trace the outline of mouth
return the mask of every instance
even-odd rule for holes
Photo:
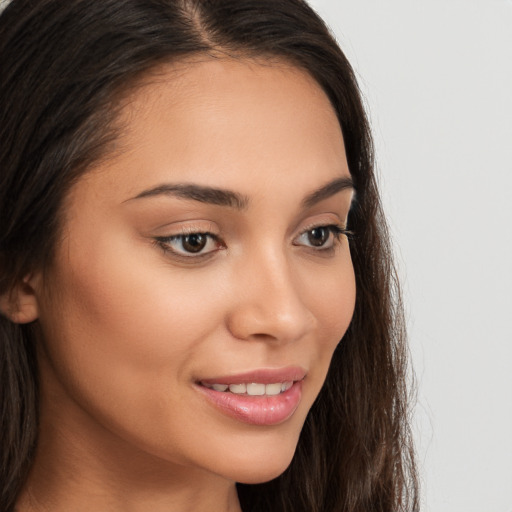
[[[307,372],[300,367],[290,367],[281,369],[265,369],[257,370],[238,375],[199,380],[197,383],[197,387],[210,404],[223,414],[242,422],[254,425],[265,426],[276,425],[282,423],[291,417],[299,405],[302,395],[302,384]]]
[[[224,384],[217,383],[211,384],[201,382],[200,385],[219,392],[228,393],[232,393],[237,395],[258,396],[275,396],[285,392],[292,387],[295,381],[286,381],[288,382],[264,384],[266,383],[256,383]]]

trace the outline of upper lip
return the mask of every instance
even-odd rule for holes
[[[261,368],[252,370],[237,374],[220,376],[209,378],[200,379],[199,382],[206,384],[228,384],[256,383],[269,384],[303,380],[308,372],[299,366],[289,366],[280,368]]]

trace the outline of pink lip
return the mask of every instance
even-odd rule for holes
[[[302,381],[307,373],[302,368],[296,367],[288,367],[280,369],[260,369],[236,375],[204,379],[199,382],[197,387],[212,404],[225,414],[245,423],[263,426],[276,425],[285,421],[294,413],[300,402],[302,394]],[[293,381],[291,388],[281,394],[273,396],[259,396],[239,395],[228,392],[220,392],[206,387],[200,384],[231,384],[250,383],[254,382],[267,384]]]
[[[200,383],[211,384],[232,384],[251,383],[255,382],[259,383],[270,384],[280,382],[298,381],[303,380],[306,374],[305,370],[299,367],[292,366],[278,369],[258,369],[234,375],[222,376],[211,378],[200,379]]]

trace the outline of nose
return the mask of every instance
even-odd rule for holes
[[[284,255],[262,255],[237,269],[235,278],[237,292],[234,298],[234,304],[229,313],[227,319],[228,328],[234,337],[243,340],[258,339],[285,343],[301,339],[315,328],[316,320],[314,314],[306,305],[306,287],[293,272]]]

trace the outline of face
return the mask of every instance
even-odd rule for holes
[[[286,65],[228,60],[206,60],[165,69],[134,94],[122,112],[119,154],[88,172],[74,185],[64,205],[64,227],[53,265],[45,272],[39,292],[40,354],[43,423],[61,430],[61,440],[74,438],[104,458],[130,454],[183,473],[200,472],[247,483],[271,480],[290,464],[304,420],[323,384],[333,352],[348,327],[354,309],[355,285],[348,241],[344,233],[352,192],[341,131],[335,114],[324,92],[306,73]]]

